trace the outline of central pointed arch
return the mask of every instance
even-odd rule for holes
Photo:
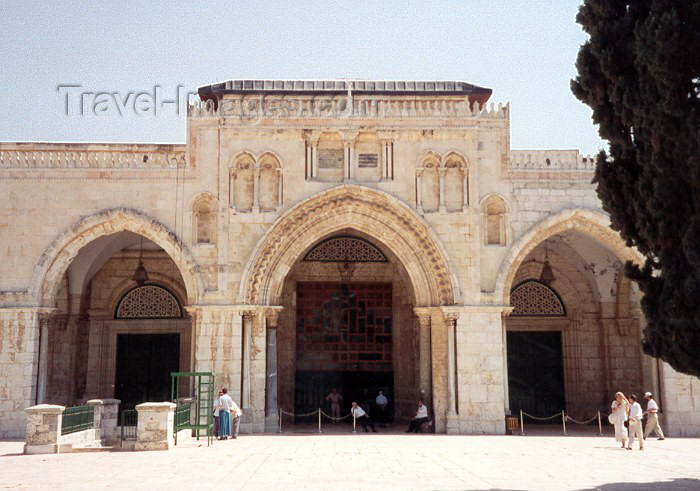
[[[285,276],[302,253],[321,238],[350,227],[371,236],[391,250],[401,262],[412,282],[417,306],[451,305],[459,301],[459,289],[456,277],[450,267],[447,254],[430,227],[409,207],[397,199],[383,192],[356,185],[343,185],[315,195],[300,203],[283,215],[260,240],[245,270],[239,293],[241,299],[250,304],[267,305],[278,305]]]

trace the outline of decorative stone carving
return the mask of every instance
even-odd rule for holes
[[[132,289],[126,293],[119,303],[115,315],[117,319],[132,318],[180,318],[183,316],[181,306],[175,297],[166,289],[157,285],[146,285]]]
[[[387,262],[386,256],[376,247],[367,241],[355,237],[346,236],[342,237],[335,237],[324,241],[317,245],[304,257],[304,261],[337,262]]]
[[[537,281],[531,280],[523,283],[515,287],[511,293],[511,303],[514,308],[511,316],[566,316],[565,308],[562,302],[556,293],[552,289]]]
[[[65,272],[84,245],[102,236],[126,230],[142,235],[161,246],[169,256],[178,258],[178,262],[188,295],[188,303],[193,303],[203,289],[201,270],[183,241],[161,223],[139,211],[125,208],[114,208],[85,218],[67,230],[54,240],[39,259],[34,271],[29,292],[34,301],[42,305],[51,305]]]
[[[245,302],[251,304],[268,303],[270,299],[259,298],[264,284],[265,294],[270,292],[269,283],[275,273],[274,267],[279,264],[280,256],[286,253],[290,245],[309,235],[309,230],[321,223],[327,224],[339,221],[345,225],[351,217],[359,227],[366,221],[366,216],[383,216],[385,221],[381,227],[373,224],[377,229],[369,231],[379,236],[389,237],[389,233],[401,234],[403,244],[387,244],[401,258],[416,262],[422,266],[410,270],[415,287],[422,285],[423,289],[418,291],[418,305],[448,305],[454,302],[455,295],[451,275],[444,256],[426,224],[406,206],[385,194],[363,187],[346,185],[319,194],[299,204],[281,217],[262,240],[255,255],[250,262],[242,285]],[[298,258],[289,257],[290,265]],[[284,278],[275,278],[278,283]]]

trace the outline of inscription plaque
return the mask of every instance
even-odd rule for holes
[[[341,147],[341,149],[318,149],[318,165],[319,169],[334,169],[343,168],[344,156],[344,151]]]
[[[361,168],[376,168],[378,165],[378,154],[374,153],[359,153],[358,156],[358,166]]]

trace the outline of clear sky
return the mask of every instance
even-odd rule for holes
[[[0,85],[3,97],[0,106],[0,141],[64,141],[185,142],[186,115],[173,108],[143,115],[109,106],[104,113],[79,115],[77,92],[117,92],[121,98],[140,92],[152,93],[156,84],[162,99],[173,99],[178,89],[195,92],[198,86],[236,78],[290,79],[343,78],[406,80],[460,80],[494,89],[491,102],[511,102],[511,146],[516,149],[577,148],[584,153],[596,153],[603,145],[591,120],[591,110],[576,100],[568,89],[578,49],[586,37],[575,21],[579,0],[485,1],[320,2],[288,1],[246,2],[175,1],[171,2],[8,2],[0,0]],[[57,90],[57,85],[80,85],[80,89]],[[67,93],[70,99],[68,116],[65,110]],[[85,108],[95,101],[87,95]]]

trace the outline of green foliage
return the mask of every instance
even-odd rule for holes
[[[599,127],[600,136],[609,142],[609,153],[602,151],[598,154],[594,181],[605,211],[610,214],[612,225],[631,246],[635,246],[647,258],[643,267],[626,264],[626,273],[638,283],[643,294],[642,307],[648,323],[644,333],[643,348],[646,353],[663,359],[679,371],[700,377],[700,0],[585,0],[576,19],[590,38],[581,48],[577,60],[578,77],[571,84],[574,95],[593,109],[593,120]]]

